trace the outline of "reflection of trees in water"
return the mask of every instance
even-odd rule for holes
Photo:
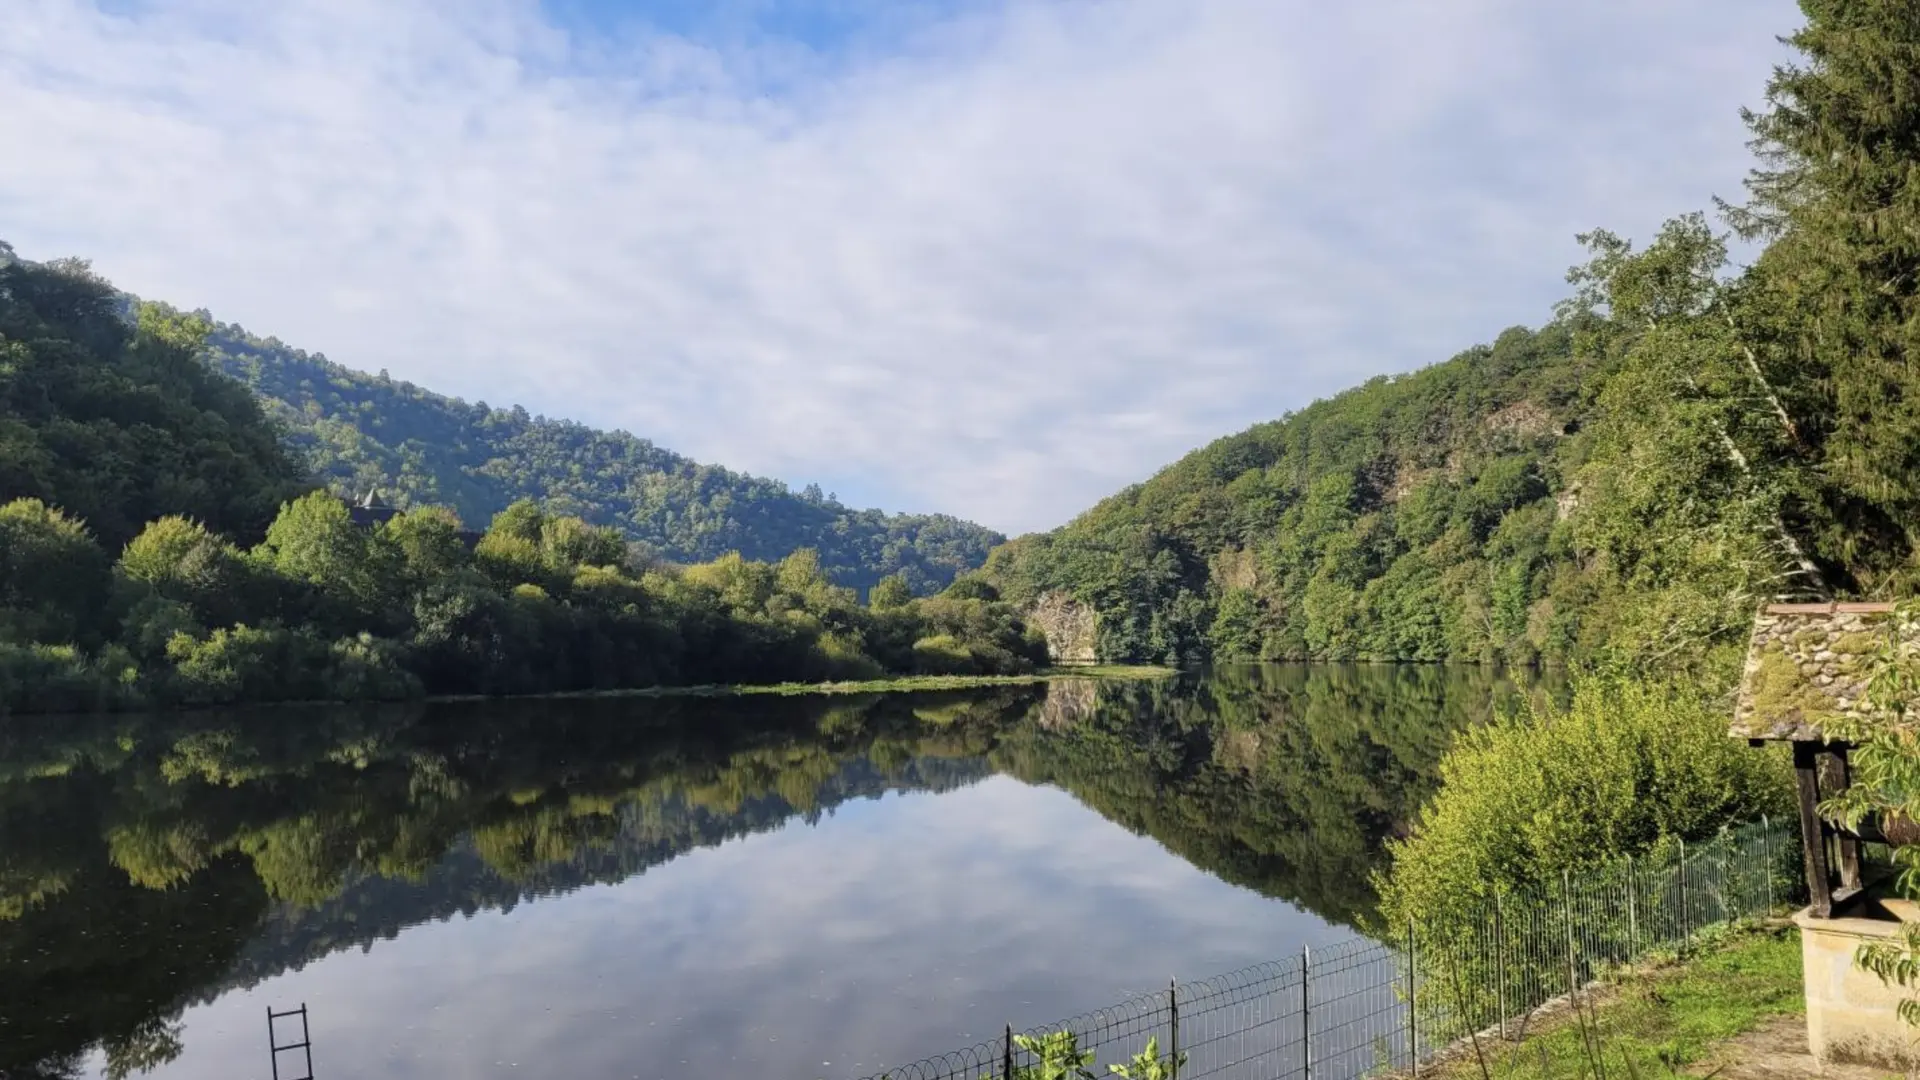
[[[631,876],[694,848],[830,811],[842,802],[898,789],[946,789],[982,779],[993,731],[1030,713],[1041,691],[1019,686],[982,693],[849,698],[553,701],[434,707],[293,710],[49,722],[13,722],[0,737],[0,1078],[70,1075],[90,1048],[102,1047],[115,1071],[159,1063],[178,1050],[172,1026],[184,1006],[345,948],[395,936],[407,926]]]
[[[891,790],[946,790],[979,780],[992,768],[1065,788],[1090,807],[1218,876],[1343,920],[1365,909],[1382,837],[1401,827],[1430,788],[1432,767],[1451,732],[1486,715],[1512,684],[1478,668],[1236,668],[1173,683],[1070,683],[963,693],[832,698],[615,699],[261,711],[246,713],[14,722],[0,728],[0,1078],[71,1067],[96,1045],[124,1066],[165,1058],[181,1008],[347,948],[397,936],[408,927],[629,877],[688,852]]]
[[[995,766],[1031,782],[1057,784],[1114,822],[1157,840],[1193,865],[1271,896],[1298,903],[1331,920],[1352,922],[1375,903],[1369,876],[1382,863],[1384,838],[1399,834],[1433,788],[1438,758],[1455,731],[1490,717],[1497,706],[1517,701],[1522,689],[1513,679],[1487,668],[1389,665],[1245,665],[1174,683],[1101,684],[1097,706],[1073,705],[1080,722],[1053,730],[1023,728],[1004,736],[992,757]]]

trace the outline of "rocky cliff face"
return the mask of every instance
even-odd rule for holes
[[[1063,592],[1052,591],[1040,595],[1026,615],[1029,624],[1040,627],[1046,638],[1051,662],[1058,665],[1093,664],[1098,662],[1097,641],[1097,618],[1093,609]]]

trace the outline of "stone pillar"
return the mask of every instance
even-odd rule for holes
[[[1817,918],[1805,909],[1793,916],[1803,942],[1803,972],[1810,1051],[1819,1063],[1859,1064],[1895,1070],[1920,1066],[1920,1030],[1905,1024],[1895,1013],[1903,993],[1855,965],[1855,952],[1863,943],[1896,941],[1905,923],[1892,918]]]

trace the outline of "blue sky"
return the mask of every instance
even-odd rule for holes
[[[1666,218],[1736,195],[1750,160],[1736,110],[1754,104],[1799,15],[1791,0],[1378,0],[1354,6],[1303,0],[683,0],[654,4],[559,0],[13,0],[0,53],[0,144],[34,150],[0,157],[0,235],[30,258],[82,254],[123,287],[448,393],[632,431],[700,459],[835,491],[853,504],[958,513],[1012,533],[1055,525],[1198,445],[1382,373],[1419,368],[1551,312],[1580,231],[1598,226],[1645,238]]]

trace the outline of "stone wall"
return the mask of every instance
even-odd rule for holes
[[[1097,617],[1091,606],[1081,603],[1065,592],[1051,591],[1040,596],[1026,614],[1027,622],[1040,628],[1046,638],[1051,662],[1057,665],[1084,665],[1097,663]]]

